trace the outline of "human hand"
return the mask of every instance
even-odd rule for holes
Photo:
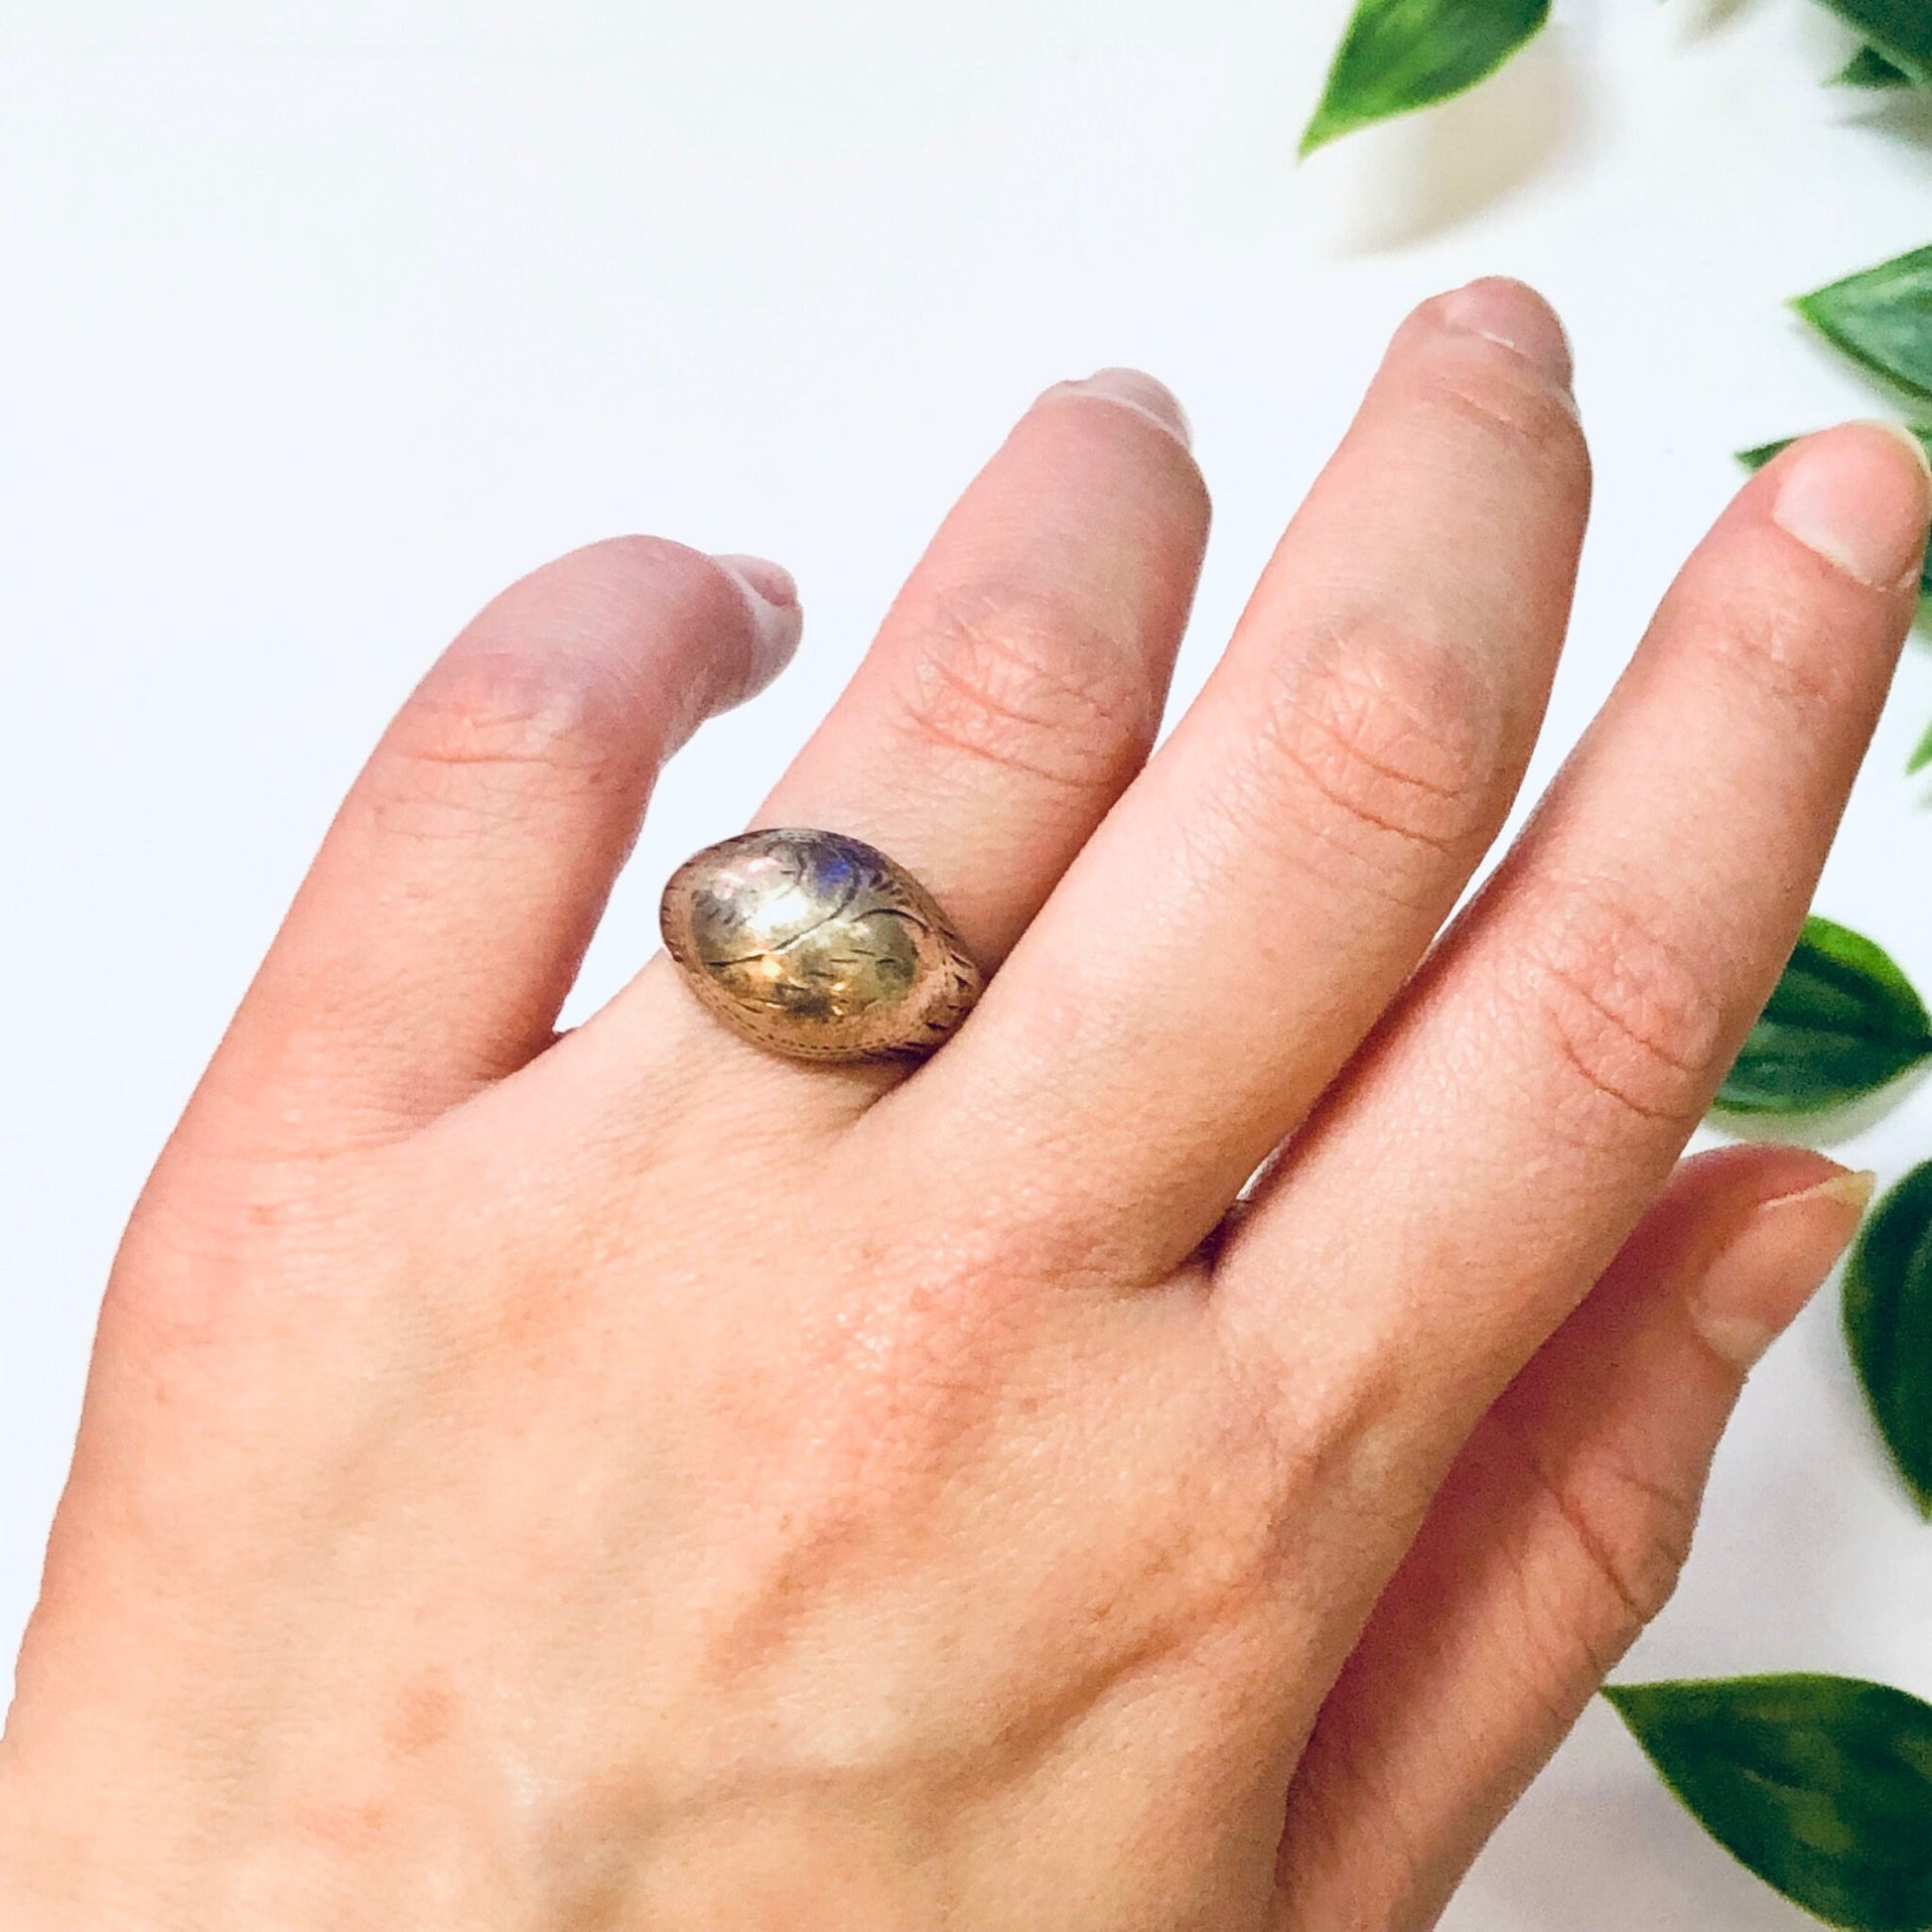
[[[1431,952],[1522,777],[1565,626],[1588,486],[1560,329],[1527,290],[1491,281],[1429,304],[1404,326],[1349,437],[1285,537],[1210,683],[1156,757],[1148,757],[1206,533],[1206,497],[1165,391],[1119,373],[1046,392],[949,516],[844,698],[780,783],[760,822],[823,825],[873,840],[931,887],[994,981],[964,1030],[920,1070],[779,1061],[727,1034],[659,957],[588,1025],[557,1040],[552,1027],[661,759],[699,722],[774,674],[799,629],[783,573],[640,539],[596,546],[518,584],[430,672],[359,780],[134,1217],[107,1297],[77,1453],[0,1758],[0,1919],[21,1932],[1330,1932],[1427,1926],[1495,1821],[1673,1584],[1712,1449],[1749,1362],[1826,1273],[1857,1221],[1861,1183],[1813,1154],[1747,1147],[1672,1169],[1793,942],[1912,611],[1929,485],[1904,442],[1869,425],[1811,438],[1749,482],[1687,568],[1615,692],[1509,858]]]

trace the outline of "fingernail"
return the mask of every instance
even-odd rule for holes
[[[1896,424],[1872,421],[1855,423],[1805,440],[1782,464],[1771,517],[1782,529],[1845,573],[1870,588],[1894,592],[1918,580],[1932,509],[1932,468],[1916,438]]]
[[[1820,1181],[1797,1192],[1759,1203],[1705,1269],[1687,1298],[1692,1319],[1712,1348],[1741,1368],[1749,1368],[1809,1302],[1851,1242],[1872,1194],[1876,1176],[1870,1171],[1853,1172],[1841,1168]]]
[[[1566,394],[1574,380],[1574,359],[1567,333],[1550,305],[1529,286],[1504,276],[1478,279],[1443,298],[1440,319],[1449,328],[1480,336],[1510,349],[1528,361]]]
[[[796,580],[781,565],[755,555],[715,554],[712,560],[740,585],[757,622],[753,671],[756,690],[777,674],[793,654],[801,636],[803,619]]]
[[[1088,397],[1133,410],[1174,438],[1183,448],[1191,449],[1191,428],[1180,402],[1165,384],[1143,371],[1125,367],[1108,367],[1083,380],[1060,383],[1044,393],[1048,397]]]

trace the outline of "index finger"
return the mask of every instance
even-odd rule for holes
[[[1323,1105],[1224,1252],[1220,1286],[1226,1318],[1298,1362],[1321,1358],[1323,1386],[1353,1391],[1354,1427],[1377,1427],[1423,1485],[1606,1265],[1670,1173],[1793,946],[1913,612],[1932,487],[1916,445],[1886,425],[1853,425],[1803,442],[1747,485],[1686,568],[1612,696],[1509,856]]]

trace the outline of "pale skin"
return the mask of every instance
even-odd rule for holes
[[[1170,397],[1121,371],[1041,396],[945,521],[853,682],[759,815],[871,839],[927,882],[993,979],[965,1030],[919,1070],[785,1063],[729,1035],[661,959],[564,1038],[554,1023],[662,759],[697,724],[776,673],[800,627],[783,572],[640,538],[594,546],[523,581],[481,616],[410,699],[359,780],[134,1216],[107,1296],[77,1452],[0,1755],[0,1921],[20,1932],[1408,1932],[1431,1924],[1476,1850],[1675,1582],[1712,1452],[1751,1362],[1823,1279],[1855,1227],[1866,1182],[1794,1148],[1678,1159],[1795,937],[1912,613],[1929,486],[1908,443],[1866,424],[1808,439],[1749,482],[1695,553],[1593,728],[1487,888],[1443,931],[1521,780],[1565,628],[1589,485],[1560,327],[1528,290],[1491,280],[1428,304],[1402,327],[1349,437],[1286,534],[1205,691],[1149,759],[1207,529],[1206,496]]]

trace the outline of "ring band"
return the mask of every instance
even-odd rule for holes
[[[704,1006],[747,1040],[793,1058],[838,1062],[925,1056],[955,1032],[982,992],[983,978],[932,896],[903,868],[858,838],[816,829],[786,828],[747,833],[706,848],[683,863],[667,882],[659,909],[665,947]]]

